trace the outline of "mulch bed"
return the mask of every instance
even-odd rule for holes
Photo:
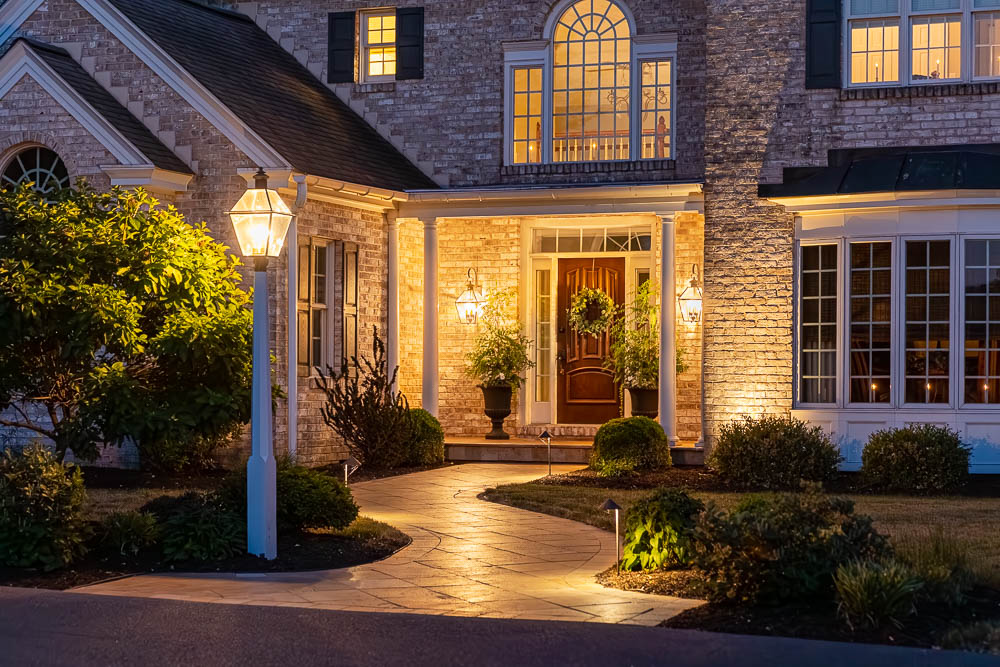
[[[597,575],[597,581],[604,586],[629,591],[660,595],[665,595],[690,599],[704,599],[698,587],[699,581],[697,574],[690,570],[667,570],[647,572],[616,571],[615,566]]]
[[[688,610],[661,623],[662,627],[743,634],[924,647],[938,646],[942,636],[952,629],[980,621],[1000,618],[1000,591],[980,587],[971,591],[965,604],[957,607],[925,603],[918,606],[916,614],[905,619],[903,629],[851,630],[837,613],[834,603],[794,604],[771,607],[753,607],[725,604],[708,604]]]
[[[729,484],[707,468],[700,466],[674,466],[663,470],[644,472],[619,478],[603,478],[593,470],[585,469],[535,480],[535,484],[631,490],[652,489],[662,487],[682,488],[693,491],[716,492],[731,492],[749,490]],[[1000,475],[971,475],[968,485],[948,495],[971,497],[1000,498]],[[823,486],[828,493],[859,494],[875,494],[884,495],[885,492],[877,492],[867,487],[859,472],[842,472]]]

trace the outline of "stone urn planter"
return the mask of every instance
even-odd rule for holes
[[[644,416],[653,419],[657,417],[659,406],[659,396],[658,389],[652,389],[628,388],[631,399],[631,411],[633,416]]]
[[[480,386],[484,395],[485,413],[492,423],[492,430],[484,437],[489,440],[507,440],[511,437],[503,430],[503,420],[511,414],[512,388],[509,384],[499,386]]]

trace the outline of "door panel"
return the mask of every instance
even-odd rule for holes
[[[593,259],[558,259],[558,341],[557,422],[573,424],[599,424],[620,416],[620,402],[618,388],[613,381],[611,372],[601,367],[609,351],[610,337],[607,333],[597,337],[576,334],[567,327],[567,310],[574,295],[584,286],[603,290],[618,304],[624,303],[625,285],[625,258],[611,258]]]

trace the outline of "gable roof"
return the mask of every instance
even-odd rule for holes
[[[235,12],[205,6],[190,0],[107,0],[257,134],[301,172],[362,185],[398,190],[438,187],[433,182],[249,18]]]
[[[33,52],[101,116],[115,127],[124,138],[149,159],[150,163],[161,169],[186,174],[193,174],[192,170],[157,138],[143,123],[136,118],[99,84],[63,49],[34,40],[21,38],[17,41],[25,42]]]

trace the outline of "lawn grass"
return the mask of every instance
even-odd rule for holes
[[[873,516],[878,531],[890,536],[894,547],[903,556],[917,553],[926,546],[930,538],[939,533],[965,546],[968,567],[981,583],[1000,588],[1000,500],[995,498],[957,497],[919,497],[842,494],[856,501],[856,512]],[[555,484],[525,483],[505,485],[486,491],[484,499],[582,522],[610,531],[614,526],[613,516],[598,508],[609,496],[627,512],[637,500],[652,493],[647,489],[611,489]],[[734,506],[745,494],[737,492],[717,492],[695,491],[690,494],[706,503],[711,502],[724,509]]]

